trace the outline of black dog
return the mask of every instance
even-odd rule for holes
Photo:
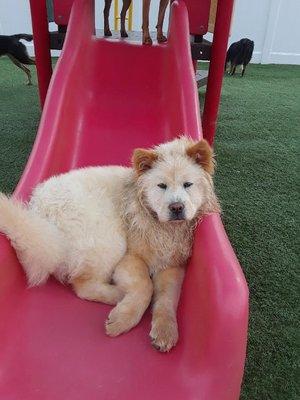
[[[15,34],[17,35],[8,36],[0,35],[0,56],[7,55],[15,65],[21,69],[27,74],[28,80],[28,85],[32,85],[31,78],[31,73],[29,69],[24,65],[35,65],[35,61],[30,58],[27,52],[26,46],[20,42],[20,39],[23,39],[27,41],[32,41],[34,36],[27,34]]]
[[[237,66],[242,65],[242,76],[244,75],[246,67],[250,61],[252,57],[254,46],[254,42],[246,38],[244,38],[239,41],[232,44],[229,48],[227,52],[225,67],[225,71],[227,66],[228,62],[230,62],[230,69],[229,74],[234,75]]]

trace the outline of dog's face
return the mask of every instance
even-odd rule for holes
[[[199,213],[204,214],[219,211],[218,202],[214,193],[211,176],[213,172],[213,156],[212,151],[207,142],[203,140],[198,142],[194,142],[185,137],[163,144],[151,150],[138,149],[134,151],[133,162],[137,175],[137,180],[140,191],[142,201],[161,222],[178,222],[187,220],[190,221]]]

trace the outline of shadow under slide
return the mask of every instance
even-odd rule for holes
[[[226,235],[219,215],[212,215],[205,218],[197,228],[192,257],[189,264],[178,311],[180,338],[178,345],[168,354],[160,354],[151,347],[148,335],[150,328],[150,312],[148,311],[138,326],[128,333],[113,339],[105,335],[104,322],[111,307],[78,299],[71,289],[52,280],[40,287],[27,289],[23,272],[13,250],[4,236],[0,238],[0,398],[8,400],[58,400],[62,399],[115,400],[153,400],[238,400],[245,359],[248,313],[248,289],[241,269]],[[133,148],[151,146],[185,133],[194,138],[202,137],[198,97],[190,51],[188,17],[184,1],[175,1],[172,5],[168,43],[161,45],[145,46],[120,40],[95,38],[93,0],[75,0],[70,19],[65,45],[51,81],[36,140],[28,162],[14,196],[26,200],[37,183],[54,174],[89,165],[128,165]]]

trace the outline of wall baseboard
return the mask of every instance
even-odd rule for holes
[[[30,56],[34,57],[34,47],[33,43],[23,43],[26,45],[28,52]],[[58,57],[60,55],[61,51],[59,50],[51,50],[51,56],[54,57]]]
[[[288,64],[299,65],[300,63],[300,54],[294,53],[275,52],[271,52],[269,55],[269,63],[280,64]]]

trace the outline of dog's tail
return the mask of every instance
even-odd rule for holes
[[[0,193],[0,231],[7,235],[16,251],[19,259],[26,273],[29,285],[34,286],[44,283],[50,275],[55,271],[57,267],[63,263],[65,250],[63,236],[56,226],[36,214],[25,205]]]
[[[29,42],[33,40],[33,35],[29,34],[14,34],[16,35],[12,35],[12,37],[18,40],[22,39],[27,41]]]

